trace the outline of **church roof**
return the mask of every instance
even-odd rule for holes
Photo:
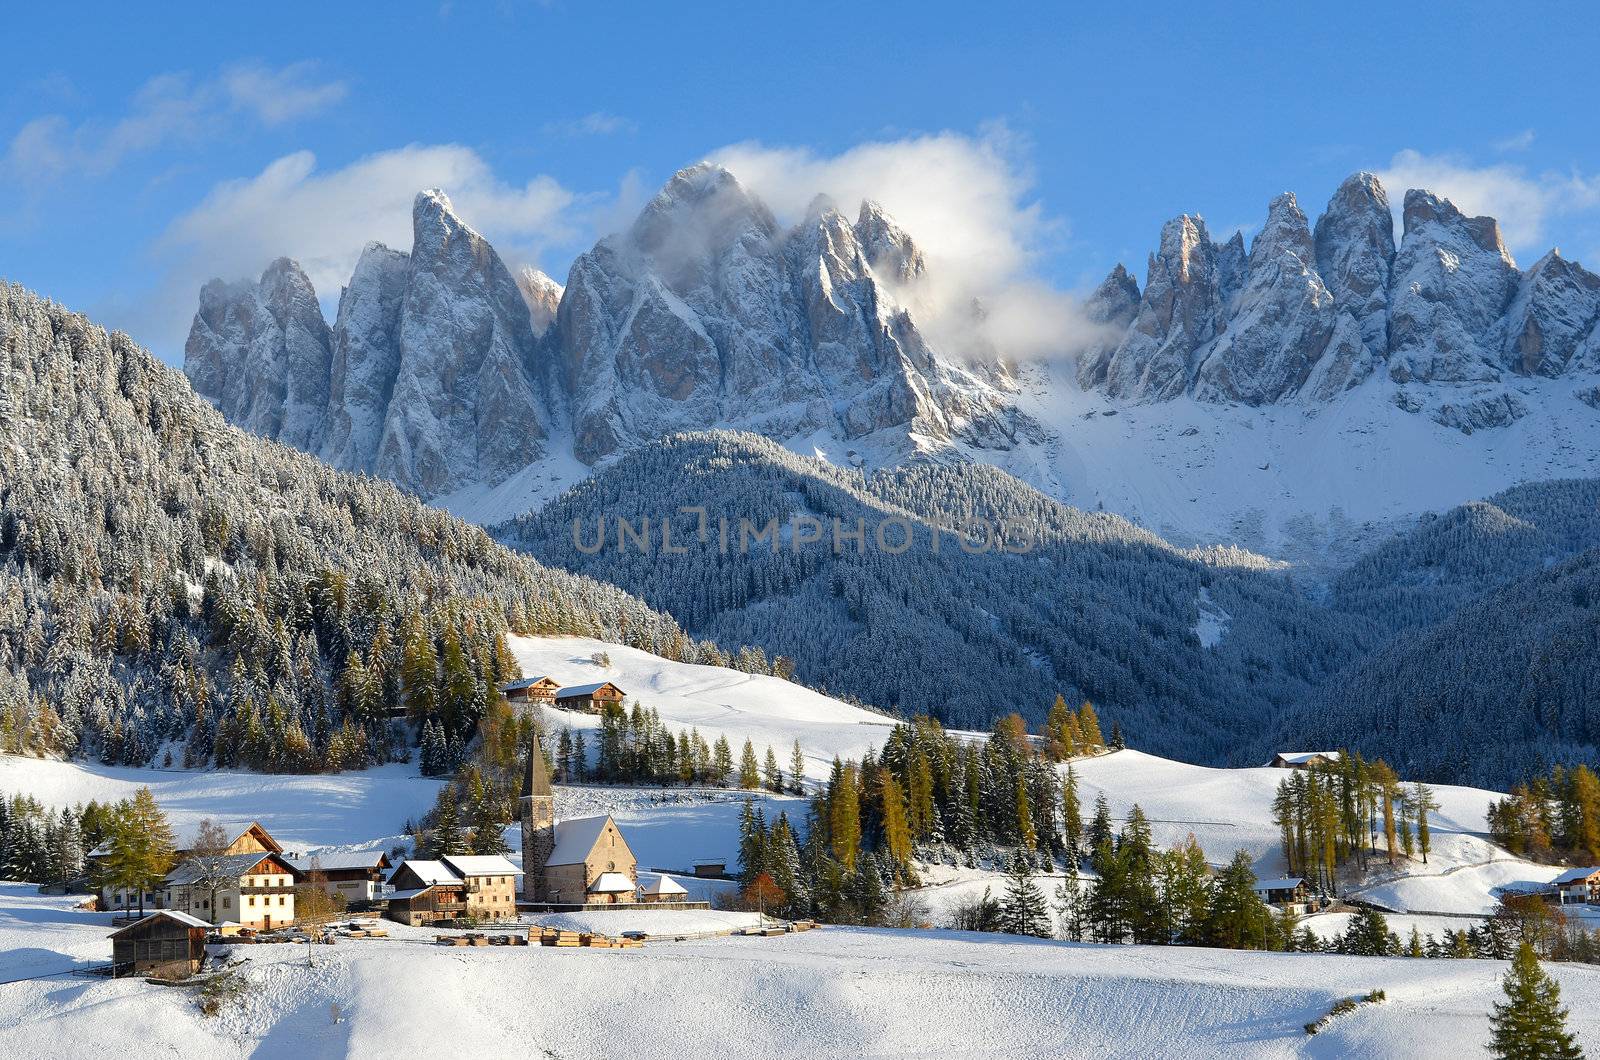
[[[635,885],[628,875],[620,872],[604,872],[588,888],[589,893],[620,893],[634,890]]]
[[[584,863],[594,848],[607,823],[611,820],[609,814],[557,822],[555,826],[555,844],[545,864],[553,866]]]
[[[523,798],[538,796],[549,796],[553,794],[542,750],[536,733],[529,752],[528,763],[521,794]]]

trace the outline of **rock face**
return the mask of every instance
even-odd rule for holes
[[[1374,355],[1382,356],[1388,348],[1387,323],[1390,277],[1395,251],[1392,220],[1387,194],[1376,176],[1363,172],[1352,175],[1339,186],[1315,228],[1315,268],[1339,308],[1349,313],[1359,325],[1363,342]]]
[[[400,364],[398,328],[409,269],[410,255],[390,249],[378,242],[365,247],[348,285],[341,294],[333,335],[333,366],[328,413],[328,434],[321,455],[338,468],[371,472],[373,468]]]
[[[1004,365],[968,366],[936,353],[913,317],[927,262],[913,240],[876,203],[863,202],[854,224],[824,199],[787,231],[727,170],[704,163],[678,173],[626,231],[603,240],[574,263],[565,288],[531,267],[512,275],[486,241],[457,217],[442,192],[417,197],[410,254],[369,244],[342,295],[332,331],[322,321],[311,286],[291,261],[276,262],[259,284],[207,284],[190,339],[185,371],[234,423],[317,453],[341,468],[373,472],[429,498],[475,483],[498,484],[560,444],[588,463],[675,431],[735,426],[786,439],[818,432],[851,441],[887,431],[901,449],[915,445],[912,437],[959,438],[977,446],[1007,446],[1030,424],[1003,404]]]
[[[525,265],[516,273],[516,281],[529,311],[532,328],[536,337],[542,337],[554,323],[563,291],[562,286],[540,270]]]
[[[1336,391],[1361,380],[1370,369],[1356,320],[1346,311],[1340,310],[1315,269],[1313,242],[1307,219],[1290,192],[1273,199],[1266,224],[1253,243],[1242,288],[1232,303],[1227,329],[1211,344],[1197,370],[1193,393],[1202,400],[1239,402],[1250,405],[1270,404],[1300,390],[1321,365],[1323,387]]]
[[[1088,348],[1077,364],[1080,385],[1126,401],[1164,401],[1186,394],[1203,401],[1260,405],[1291,400],[1323,404],[1380,373],[1400,387],[1391,395],[1394,405],[1467,433],[1507,425],[1525,414],[1526,402],[1503,386],[1515,380],[1600,372],[1600,278],[1552,251],[1524,274],[1518,272],[1492,217],[1467,217],[1446,200],[1417,189],[1406,193],[1402,242],[1397,251],[1387,193],[1375,175],[1357,172],[1339,185],[1313,232],[1291,194],[1276,197],[1246,259],[1238,235],[1220,247],[1211,241],[1200,218],[1184,215],[1165,225],[1142,297],[1120,266],[1085,303],[1089,320],[1127,329]]]
[[[212,400],[230,421],[259,434],[313,452],[321,445],[330,384],[331,336],[309,280],[297,264],[282,257],[269,265],[257,283],[228,284],[214,279],[202,288],[199,307],[185,347],[185,368],[197,392]]]
[[[375,243],[366,247],[340,300],[335,326],[328,329],[308,278],[287,258],[272,263],[257,284],[207,283],[186,347],[185,370],[199,391],[238,426],[321,456],[340,468],[374,472],[428,498],[477,481],[498,481],[542,455],[553,403],[527,303],[518,284],[489,245],[457,216],[441,191],[419,194],[413,210],[414,245],[409,256]]]
[[[961,430],[984,436],[994,427],[999,394],[974,374],[936,357],[890,287],[914,286],[926,270],[922,255],[910,238],[873,203],[864,203],[854,226],[826,199],[816,201],[802,222],[788,231],[725,169],[703,163],[681,172],[649,203],[629,231],[606,239],[574,263],[561,303],[556,330],[573,407],[574,449],[579,458],[589,462],[672,431],[734,425],[782,438],[824,430],[852,440],[889,427],[947,437]]]
[[[1391,283],[1389,334],[1389,372],[1394,381],[1451,382],[1493,381],[1499,379],[1501,359],[1495,347],[1495,329],[1517,289],[1517,269],[1502,241],[1497,222],[1487,217],[1466,217],[1452,204],[1424,191],[1410,190],[1405,196],[1403,241],[1395,258]]]
[[[1188,388],[1191,357],[1215,336],[1223,307],[1217,265],[1217,251],[1201,218],[1184,215],[1165,224],[1158,252],[1149,259],[1145,289],[1129,332],[1109,358],[1105,373],[1105,389],[1110,396],[1132,400],[1166,400],[1180,395]]]
[[[1533,265],[1523,276],[1503,323],[1503,362],[1513,373],[1530,376],[1559,377],[1587,353],[1586,342],[1600,319],[1600,277],[1561,257],[1559,251],[1554,249]]]
[[[376,474],[404,484],[424,496],[434,496],[473,481],[498,482],[544,454],[542,442],[548,436],[549,395],[542,383],[543,366],[535,364],[536,343],[528,310],[519,287],[490,245],[456,216],[442,191],[420,193],[413,209],[414,242],[397,331],[399,367],[374,468]]]

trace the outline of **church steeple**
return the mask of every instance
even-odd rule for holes
[[[536,729],[528,751],[528,762],[519,803],[521,823],[523,866],[523,898],[531,902],[546,901],[545,866],[554,848],[553,794],[538,732]]]

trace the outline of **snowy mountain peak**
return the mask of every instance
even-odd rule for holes
[[[322,444],[322,410],[327,401],[332,356],[330,334],[310,281],[297,262],[282,257],[269,264],[256,283],[212,280],[202,288],[199,307],[185,346],[185,368],[197,392],[211,400],[228,419],[252,431],[309,450]]]
[[[855,228],[855,233],[872,267],[894,284],[909,284],[919,279],[926,273],[926,266],[922,253],[909,234],[894,221],[877,202],[869,199],[862,202]]]
[[[531,266],[522,266],[518,271],[515,278],[529,311],[534,334],[541,337],[554,324],[563,290],[562,286],[542,271]]]
[[[1340,308],[1349,312],[1359,326],[1364,341],[1370,352],[1382,355],[1387,349],[1387,323],[1390,277],[1395,251],[1392,216],[1386,192],[1378,178],[1371,173],[1359,172],[1345,179],[1333,195],[1322,217],[1318,219],[1314,235],[1316,264],[1319,274]]]

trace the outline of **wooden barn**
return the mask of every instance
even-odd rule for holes
[[[555,706],[561,709],[599,714],[608,706],[620,707],[625,694],[619,687],[610,682],[599,682],[588,684],[564,687],[558,690],[555,696]]]
[[[545,675],[524,678],[501,685],[500,690],[507,700],[514,704],[527,704],[554,705],[560,685],[558,681]]]
[[[204,957],[205,939],[212,927],[206,922],[178,910],[159,910],[111,934],[113,964],[117,966],[118,974],[143,974],[172,979],[186,978],[199,970]]]
[[[389,882],[394,889],[388,896],[387,916],[395,921],[415,926],[421,926],[463,918],[466,914],[467,882],[440,861],[409,860],[402,863],[391,876]]]

